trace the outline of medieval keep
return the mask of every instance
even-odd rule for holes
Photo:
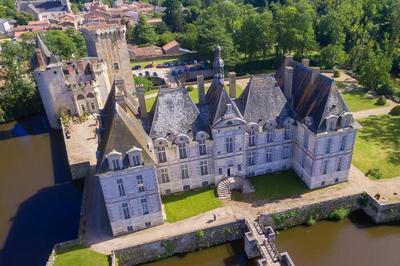
[[[243,92],[236,97],[235,79],[232,74],[228,93],[224,85],[224,66],[220,46],[216,48],[213,66],[214,76],[210,87],[205,91],[203,78],[198,76],[198,87],[199,103],[194,103],[185,88],[167,88],[161,89],[151,110],[146,110],[144,90],[139,84],[135,90],[127,79],[133,79],[127,74],[125,58],[116,56],[108,57],[103,53],[93,53],[94,57],[71,61],[59,61],[38,38],[36,51],[37,65],[35,75],[49,121],[53,127],[57,127],[60,113],[65,111],[75,116],[87,112],[100,113],[100,141],[97,154],[96,175],[100,181],[113,234],[118,235],[135,231],[163,223],[161,195],[218,184],[223,179],[230,176],[238,176],[244,178],[292,168],[306,185],[312,189],[346,181],[351,163],[357,126],[332,79],[320,74],[319,69],[308,67],[308,60],[298,63],[288,56],[275,75],[261,75],[252,77]],[[92,37],[97,31],[86,35],[88,46],[98,47],[93,49],[113,49],[105,45],[93,45],[93,41],[102,42],[104,38],[115,38],[115,33],[107,35],[108,30],[101,29],[100,37]],[[116,63],[121,73],[116,72]]]

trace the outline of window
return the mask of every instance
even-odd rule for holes
[[[82,103],[81,108],[83,113],[85,113],[86,112],[85,107],[84,103],[83,105]]]
[[[303,140],[303,145],[305,149],[308,149],[309,143],[309,133],[306,131],[304,131]]]
[[[130,213],[128,206],[128,204],[126,203],[122,203],[122,207],[124,216],[124,219],[129,219],[131,218]]]
[[[255,153],[254,151],[250,151],[248,154],[247,161],[247,165],[251,166],[255,165]]]
[[[321,186],[325,186],[325,181],[322,181],[321,184]]]
[[[342,157],[340,157],[338,158],[337,169],[336,169],[338,172],[342,170],[342,167],[343,161]]]
[[[147,203],[147,199],[146,198],[142,198],[141,201],[142,208],[143,214],[144,215],[150,214],[149,213],[148,207]]]
[[[119,66],[118,63],[113,63],[113,66],[114,70],[118,71],[119,70]]]
[[[335,183],[338,183],[339,182],[339,178],[335,178]]]
[[[272,150],[273,149],[270,148],[266,149],[266,162],[269,163],[267,162],[272,162]]]
[[[268,128],[266,134],[266,139],[267,143],[269,143],[273,142],[273,136],[274,138],[273,130],[272,128]]]
[[[200,167],[201,175],[208,175],[208,168],[207,161],[200,161]]]
[[[200,140],[198,141],[199,145],[199,154],[202,155],[203,155],[207,154],[206,144],[206,140]]]
[[[328,130],[332,130],[331,131],[335,130],[336,126],[336,121],[335,119],[331,119],[328,123]]]
[[[232,153],[233,151],[233,138],[231,137],[229,137],[225,139],[226,152],[228,153]]]
[[[322,175],[323,175],[327,174],[328,162],[326,159],[324,162],[323,160],[321,167],[321,171]]]
[[[141,161],[140,159],[140,155],[138,154],[136,154],[132,156],[132,161],[134,166],[136,166],[140,165]]]
[[[112,159],[113,169],[116,170],[120,169],[120,167],[119,160],[115,159],[113,161]]]
[[[184,164],[186,165],[181,165],[181,175],[182,179],[184,179],[189,178],[188,165]]]
[[[179,151],[179,155],[180,159],[188,158],[187,157],[187,153],[186,144],[184,143],[179,143],[178,146]]]
[[[256,138],[256,134],[254,130],[250,130],[249,133],[249,141],[248,145],[250,146],[254,146],[255,144]]]
[[[138,190],[139,192],[143,192],[144,190],[144,186],[143,179],[142,175],[137,175],[139,176],[136,176]]]
[[[91,103],[91,107],[94,112],[96,110],[95,107],[94,103]]]
[[[241,164],[238,164],[238,171],[242,171],[242,167]]]
[[[209,181],[205,181],[203,182],[202,183],[202,187],[207,187],[209,183],[207,182]]]
[[[125,196],[125,194],[126,196],[124,187],[123,183],[123,180],[121,179],[117,179],[117,183],[120,196]]]
[[[329,138],[327,143],[326,150],[326,154],[330,153],[331,152],[332,140],[333,139]]]
[[[160,173],[161,171],[161,183],[166,183],[170,181],[169,179],[168,170],[167,168],[161,168]]]
[[[222,175],[223,174],[223,170],[224,169],[220,168],[218,170],[219,175]]]
[[[190,190],[190,185],[185,185],[184,187],[183,185],[183,190]]]
[[[282,159],[288,159],[289,157],[289,147],[288,145],[284,145],[283,147],[282,154]]]
[[[157,147],[157,154],[159,162],[166,162],[166,156],[165,147]]]
[[[165,194],[167,194],[171,193],[171,189],[166,189],[165,192]]]
[[[285,127],[284,136],[284,140],[289,140],[291,137],[291,127],[290,125],[286,125]]]
[[[127,231],[129,232],[133,232],[133,227],[131,226],[127,226]]]
[[[340,150],[343,151],[346,149],[347,140],[347,136],[346,135],[342,137],[341,145]]]
[[[145,227],[150,227],[151,226],[151,222],[145,222]]]

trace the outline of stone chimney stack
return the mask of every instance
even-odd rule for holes
[[[38,66],[40,67],[45,66],[45,63],[43,55],[40,49],[38,48],[35,49],[35,54],[38,62]]]
[[[148,113],[147,112],[145,98],[145,90],[142,84],[137,84],[136,90],[136,94],[138,98],[139,104],[139,110],[141,118],[147,118]]]
[[[234,72],[229,72],[229,94],[231,98],[236,98],[236,73]]]
[[[123,89],[118,86],[117,81],[115,81],[115,100],[121,107],[125,112],[127,109],[125,98],[125,95]]]
[[[204,81],[204,76],[202,75],[198,75],[197,78],[197,86],[198,91],[199,103],[202,104],[206,102],[205,94]]]
[[[312,70],[311,83],[313,84],[316,80],[318,76],[320,73],[320,68],[318,67],[313,67]]]
[[[285,67],[284,78],[284,94],[288,102],[291,102],[292,98],[292,94],[293,76],[293,67],[289,66],[287,66]]]
[[[309,67],[310,65],[310,59],[302,59],[301,62],[305,67]]]
[[[287,66],[291,65],[291,64],[293,60],[293,56],[285,56],[284,65]]]

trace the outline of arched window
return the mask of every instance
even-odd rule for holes
[[[81,94],[80,93],[77,97],[77,100],[82,100],[86,98]]]
[[[94,94],[90,92],[87,94],[87,98],[94,98]]]
[[[249,140],[248,145],[250,146],[254,146],[256,141],[256,134],[254,129],[252,129],[248,132],[249,136]]]

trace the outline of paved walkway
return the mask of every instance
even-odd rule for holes
[[[391,111],[393,107],[397,105],[397,104],[387,99],[388,105],[387,107],[376,108],[374,109],[363,110],[358,112],[354,112],[353,114],[355,119],[358,119],[365,118],[372,115],[382,115],[387,114]]]

